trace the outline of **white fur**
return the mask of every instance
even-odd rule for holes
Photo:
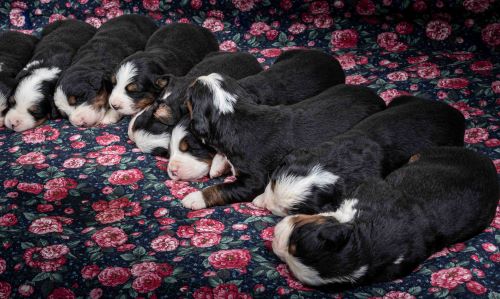
[[[393,263],[396,264],[400,264],[402,263],[404,259],[404,255],[400,255]]]
[[[159,147],[168,149],[170,142],[170,134],[165,132],[161,134],[152,134],[144,130],[135,130],[137,131],[132,130],[134,123],[138,116],[142,114],[146,110],[144,109],[132,117],[131,121],[129,123],[128,129],[128,133],[129,139],[136,143],[136,145],[142,152],[147,153],[151,153],[153,149]]]
[[[187,195],[182,201],[182,205],[186,208],[197,210],[206,208],[206,203],[205,203],[203,195],[201,191],[197,191]]]
[[[23,69],[23,70],[27,70],[31,68],[39,65],[43,63],[43,60],[36,60],[29,62]]]
[[[318,164],[313,167],[308,173],[307,176],[297,176],[289,174],[285,174],[277,178],[273,193],[269,182],[264,193],[255,198],[253,203],[258,206],[269,209],[274,214],[280,216],[286,216],[290,208],[299,203],[307,200],[311,193],[312,187],[315,186],[319,188],[323,188],[329,185],[335,184],[339,177],[329,172],[324,170],[322,166]]]
[[[215,106],[222,114],[233,113],[234,111],[234,105],[237,100],[237,96],[230,93],[221,88],[221,83],[223,79],[219,73],[213,73],[206,76],[202,76],[196,79],[206,85],[210,89],[213,94],[213,102]]]
[[[170,144],[170,155],[168,167],[168,172],[171,179],[178,180],[194,180],[199,179],[207,175],[210,169],[210,165],[197,159],[188,152],[183,152],[179,150],[179,145],[182,140],[187,134],[186,127],[180,124],[179,124],[173,129]]]
[[[137,69],[133,62],[127,62],[120,66],[120,67],[116,73],[116,84],[113,89],[109,99],[109,103],[112,108],[114,104],[114,106],[119,107],[117,111],[122,114],[127,115],[132,115],[138,112],[138,108],[135,108],[134,101],[127,93],[126,86],[133,82],[133,78],[137,75]]]
[[[54,101],[55,105],[62,113],[66,114],[68,119],[75,110],[75,106],[71,106],[68,102],[67,100],[67,96],[63,91],[61,86],[57,86],[54,96]]]
[[[168,91],[166,89],[162,96],[162,100],[166,100],[171,94],[171,91]]]
[[[69,121],[76,126],[91,127],[99,124],[104,118],[106,114],[107,110],[103,108],[97,110],[91,105],[85,102],[77,106],[76,106],[73,112],[69,117]]]
[[[210,178],[216,178],[221,176],[225,174],[230,169],[228,168],[232,168],[227,158],[224,154],[218,153],[213,158],[209,173]],[[233,174],[234,176],[234,171]]]
[[[3,69],[4,63],[1,63],[0,61],[0,73]]]
[[[288,249],[290,236],[294,228],[292,219],[296,216],[288,216],[276,225],[274,232],[275,236],[272,245],[274,253],[282,260],[286,262],[294,276],[302,282],[312,286],[316,286],[334,283],[339,283],[354,282],[367,273],[368,266],[364,265],[350,273],[346,275],[328,278],[321,277],[317,271],[305,265],[297,258],[289,254]]]
[[[117,111],[113,109],[110,109],[106,111],[106,112],[103,119],[99,123],[105,125],[117,123],[122,117],[122,114],[121,114]]]
[[[353,198],[355,199],[347,199],[343,201],[338,209],[333,212],[327,212],[318,214],[321,215],[329,217],[333,217],[338,221],[341,223],[345,223],[350,222],[355,218],[358,212],[358,210],[354,207],[358,204],[358,199]]]
[[[8,112],[5,117],[5,122],[6,126],[18,132],[30,129],[36,126],[36,121],[28,111],[28,109],[42,101],[44,96],[41,90],[41,84],[45,81],[51,81],[57,79],[61,70],[55,66],[50,68],[42,68],[36,69],[28,76],[23,78],[19,83],[14,93],[15,105]]]

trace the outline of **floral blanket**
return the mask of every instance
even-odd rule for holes
[[[500,208],[493,223],[483,233],[464,243],[456,244],[437,253],[403,280],[357,288],[337,295],[307,288],[294,279],[285,265],[270,250],[274,226],[280,218],[246,203],[195,211],[185,210],[179,203],[186,194],[217,182],[208,180],[192,183],[170,181],[166,173],[166,160],[141,153],[127,138],[127,118],[117,125],[88,129],[75,128],[65,120],[51,121],[40,127],[19,134],[0,128],[0,298],[17,297],[81,298],[120,297],[268,298],[282,296],[290,298],[413,298],[417,297],[454,298],[500,298]],[[425,96],[448,103],[461,111],[467,119],[466,143],[468,147],[488,155],[500,170],[500,81],[499,72],[500,22],[498,18],[498,0],[437,1],[429,0],[292,1],[248,0],[147,0],[139,1],[123,0],[36,0],[32,1],[0,1],[0,29],[9,28],[38,34],[44,24],[66,17],[79,18],[97,27],[107,20],[125,13],[147,14],[162,24],[172,22],[191,22],[211,29],[219,38],[221,51],[250,51],[266,66],[284,50],[296,47],[317,47],[338,57],[348,76],[348,83],[368,85],[373,88],[388,102],[395,96],[407,93]]]

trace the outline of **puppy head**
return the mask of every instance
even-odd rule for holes
[[[108,102],[108,98],[111,88],[111,83],[109,77],[100,71],[84,70],[71,70],[70,68],[69,73],[65,74],[59,83],[54,96],[55,105],[64,116],[68,117],[71,123],[76,126],[91,127],[99,124],[104,118],[109,107]]]
[[[9,128],[18,132],[33,128],[39,125],[49,118],[54,118],[58,116],[57,109],[55,108],[51,99],[54,86],[60,73],[60,69],[56,67],[42,67],[30,70],[24,70],[18,75],[19,83],[14,93],[9,99],[9,110],[5,116],[5,125]]]
[[[311,214],[319,212],[324,204],[330,202],[332,197],[334,197],[337,190],[335,186],[340,177],[328,171],[314,161],[302,162],[294,158],[288,157],[287,161],[274,171],[270,180],[263,194],[254,199],[253,203],[257,206],[269,209],[274,214],[280,216],[285,216],[291,214],[302,213]]]
[[[171,133],[173,126],[166,125],[163,121],[166,111],[162,108],[160,103],[156,103],[151,106],[137,113],[131,120],[128,127],[128,135],[131,140],[137,144],[135,145],[145,153],[152,153],[153,155],[168,156],[170,139]]]
[[[140,111],[153,103],[156,97],[167,84],[165,79],[154,74],[149,64],[141,61],[132,60],[125,62],[118,66],[111,78],[113,88],[109,99],[109,103],[112,108],[125,115],[132,115]]]
[[[175,127],[172,132],[172,137],[170,143],[170,155],[168,167],[168,172],[171,179],[176,180],[196,180],[208,175],[213,157],[215,156],[215,150],[205,145],[192,134],[188,129],[189,118],[185,117]]]
[[[235,106],[238,99],[237,90],[238,85],[235,79],[216,73],[210,75],[198,77],[187,90],[186,98],[187,96],[186,104],[191,120],[191,128],[196,135],[203,140],[208,139],[212,134],[211,130],[212,126],[217,125],[220,119],[227,115],[231,116],[234,112]]]
[[[305,284],[315,286],[330,284],[354,283],[362,279],[368,270],[368,266],[361,261],[356,228],[352,222],[340,222],[333,216],[325,214],[288,216],[276,225],[274,232],[275,236],[272,245],[274,253],[281,259],[287,263],[294,276]]]

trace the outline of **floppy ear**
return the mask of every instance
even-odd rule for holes
[[[352,224],[344,223],[328,223],[320,226],[320,231],[318,235],[321,239],[325,240],[328,247],[334,250],[339,250],[346,246],[350,239],[353,232],[353,228]]]
[[[163,75],[154,75],[153,79],[153,83],[154,87],[160,90],[164,89],[170,82],[171,76],[173,75],[167,74]]]
[[[162,103],[158,105],[158,106],[155,110],[154,114],[155,119],[166,125],[175,125],[175,123],[172,117],[172,111],[169,105],[165,104],[166,103]]]
[[[201,138],[209,136],[210,130],[210,122],[209,118],[212,116],[211,110],[211,106],[213,102],[213,96],[211,90],[205,85],[195,81],[188,89],[186,93],[187,99],[185,103],[190,115],[191,121],[191,128],[194,134]]]

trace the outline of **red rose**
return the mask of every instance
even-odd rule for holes
[[[147,293],[152,291],[158,288],[161,284],[162,280],[160,276],[154,273],[148,273],[135,279],[132,284],[132,288],[136,290],[139,293]]]
[[[40,255],[42,258],[50,260],[51,259],[57,259],[63,256],[64,256],[70,252],[70,250],[66,245],[60,244],[56,244],[58,245],[52,245],[41,248]]]
[[[156,274],[160,275],[161,277],[165,277],[170,276],[173,272],[173,267],[170,265],[166,263],[158,263],[157,266]]]
[[[47,189],[55,189],[59,188],[72,189],[76,188],[78,184],[75,180],[70,178],[63,177],[61,178],[57,178],[49,180],[44,186]]]
[[[29,227],[29,231],[36,234],[45,234],[55,232],[59,233],[63,231],[62,224],[57,220],[53,218],[47,217],[44,217],[37,219],[32,222]]]
[[[107,209],[95,215],[96,221],[101,222],[99,223],[106,224],[111,223],[119,221],[125,217],[124,212],[122,209]]]
[[[375,10],[375,4],[370,0],[359,0],[356,6],[356,12],[361,15],[370,15],[374,14]]]
[[[399,41],[398,38],[397,34],[390,32],[382,32],[384,33],[380,33],[377,37],[377,42],[379,46],[388,51],[393,52],[400,52],[405,51],[408,47],[407,45],[402,42]]]
[[[404,21],[399,23],[396,26],[396,32],[403,35],[406,34],[411,34],[413,31],[413,26],[411,23]]]
[[[250,215],[255,216],[263,216],[271,214],[269,210],[257,207],[251,203],[234,203],[236,204],[231,204],[231,205],[235,210],[236,211],[242,214]]]
[[[488,252],[494,252],[498,250],[497,246],[494,245],[494,244],[487,242],[488,243],[483,243],[482,246],[483,249]]]
[[[478,13],[486,11],[489,7],[489,0],[464,0],[463,3],[464,8],[475,13]]]
[[[428,23],[426,27],[426,34],[428,38],[441,41],[446,39],[450,35],[452,30],[451,26],[448,22],[441,20],[433,20]]]
[[[243,12],[250,11],[254,6],[254,0],[232,0],[233,5],[239,10]]]
[[[496,147],[500,146],[500,139],[494,138],[490,139],[489,139],[484,142],[484,144],[488,147]]]
[[[221,235],[214,233],[197,233],[192,237],[191,242],[191,244],[196,247],[210,247],[219,244],[221,239]]]
[[[335,58],[339,61],[339,62],[344,70],[348,70],[353,68],[357,65],[356,64],[355,58],[353,54],[343,54],[345,55],[340,55]]]
[[[212,299],[214,298],[212,289],[209,287],[205,287],[207,286],[197,289],[193,294],[193,298],[196,299]]]
[[[105,286],[109,286],[114,287],[123,284],[127,282],[130,276],[130,272],[129,269],[120,267],[108,267],[101,271],[98,276],[98,279],[101,284]]]
[[[18,291],[20,295],[24,297],[28,297],[32,295],[33,294],[35,290],[33,286],[26,284],[22,284],[24,285],[19,286]]]
[[[268,241],[272,241],[274,237],[274,227],[267,227],[266,229],[262,230],[260,235],[262,239]]]
[[[23,155],[16,159],[16,162],[20,164],[27,165],[31,165],[44,163],[46,158],[42,153],[36,152],[30,152],[30,153]]]
[[[440,71],[437,65],[433,63],[427,62],[425,62],[418,65],[417,66],[417,74],[420,78],[427,79],[433,79],[439,76],[440,75]]]
[[[500,81],[493,81],[491,85],[492,91],[496,94],[500,93]]]
[[[276,30],[272,29],[272,30],[267,31],[265,34],[267,40],[271,41],[276,39],[276,38],[279,34],[280,33]]]
[[[213,18],[206,18],[202,26],[208,29],[213,32],[223,31],[224,29],[224,25],[219,19]]]
[[[297,23],[293,23],[288,29],[288,31],[292,34],[296,35],[301,33],[305,31],[306,27],[307,26],[301,23],[295,22]]]
[[[79,168],[81,167],[85,164],[86,160],[87,159],[81,158],[70,158],[66,160],[65,160],[63,164],[63,167],[66,168],[72,168],[70,169]]]
[[[251,255],[249,251],[245,249],[233,249],[231,250],[222,250],[212,253],[208,258],[209,263],[215,268],[220,269],[234,269],[245,268],[251,260]]]
[[[68,195],[68,190],[64,188],[52,188],[54,189],[49,189],[45,191],[44,195],[44,199],[47,201],[51,202],[55,201],[59,201],[67,197]]]
[[[214,209],[203,209],[201,210],[191,211],[187,213],[187,218],[202,218],[212,214],[214,211]]]
[[[147,10],[151,11],[155,11],[159,9],[159,0],[143,0],[143,7]]]
[[[99,201],[92,203],[92,209],[95,211],[103,211],[107,209],[108,209],[108,202],[107,202],[103,200],[99,200]]]
[[[387,75],[388,79],[392,80],[393,81],[406,81],[408,78],[409,77],[407,72],[401,71],[396,71],[398,72],[394,72],[390,73]]]
[[[487,129],[483,128],[469,128],[471,129],[466,129],[464,139],[466,143],[473,144],[479,143],[488,139],[489,135]]]
[[[195,232],[193,227],[184,225],[185,226],[179,226],[177,230],[177,236],[181,238],[192,238]]]
[[[263,34],[267,31],[271,29],[270,26],[263,22],[256,22],[252,24],[250,28],[249,33],[254,36],[259,36]]]
[[[355,48],[357,45],[359,35],[358,34],[356,30],[352,29],[348,29],[344,30],[338,30],[333,32],[332,34],[331,43],[333,47],[341,49],[344,48]]]
[[[223,41],[219,46],[219,48],[221,51],[232,52],[237,52],[238,48],[235,42],[231,40],[225,40],[227,41]]]
[[[219,234],[223,232],[225,227],[223,223],[219,221],[211,219],[200,219],[195,222],[193,226],[197,232],[208,232],[215,233]]]
[[[484,61],[477,61],[472,64],[471,64],[470,68],[475,72],[480,73],[488,73],[493,69],[493,65],[490,61],[486,60],[482,60]]]
[[[7,267],[6,262],[3,258],[0,258],[0,274],[3,274],[5,271]]]
[[[309,6],[309,10],[311,14],[322,14],[329,13],[329,5],[328,1],[313,1]]]
[[[471,272],[469,270],[462,267],[452,267],[454,268],[444,269],[434,273],[431,276],[431,285],[449,289],[453,289],[458,286],[458,285],[471,280],[472,276]]]
[[[495,47],[500,45],[500,37],[499,39],[500,33],[500,23],[494,23],[488,25],[483,29],[481,33],[483,42],[490,46]]]
[[[249,299],[253,298],[249,295],[245,293],[240,293],[238,288],[239,287],[234,284],[219,284],[212,290],[214,298],[221,299],[228,299],[232,298],[245,299]]]
[[[481,284],[475,281],[470,281],[466,283],[466,286],[469,291],[475,294],[480,295],[486,293],[488,289]]]
[[[395,89],[389,89],[385,91],[381,93],[380,92],[380,97],[383,99],[387,106],[395,97],[397,97],[403,95],[409,95],[409,93],[404,91],[400,91]]]
[[[11,188],[15,187],[18,183],[19,181],[16,179],[7,179],[9,180],[4,180],[3,184],[4,188]]]
[[[16,225],[18,222],[18,220],[14,213],[7,213],[0,217],[0,226],[7,227]]]
[[[127,170],[119,170],[112,173],[108,179],[108,180],[111,184],[118,185],[129,185],[137,183],[138,181],[143,179],[144,177],[142,172],[138,169],[131,169]]]
[[[197,10],[201,8],[202,6],[202,1],[200,0],[191,0],[190,4],[193,9]]]
[[[175,250],[178,246],[179,245],[179,241],[175,238],[172,237],[168,235],[162,235],[152,240],[151,244],[151,248],[156,251],[158,252],[171,251]]]
[[[276,48],[267,48],[269,49],[265,49],[261,50],[261,54],[265,57],[269,57],[268,58],[272,57],[276,57],[280,55],[282,51],[280,49]]]
[[[111,145],[99,150],[100,155],[101,154],[116,154],[120,155],[125,153],[126,152],[126,148],[124,146],[118,145]]]
[[[28,183],[22,182],[17,185],[17,189],[20,191],[28,193],[37,194],[41,193],[43,189],[43,185],[36,183]]]
[[[10,298],[11,293],[12,289],[11,285],[7,282],[3,281],[0,281],[0,298],[4,299]]]
[[[166,182],[165,180],[165,185],[170,189],[170,193],[174,196],[179,199],[182,199],[187,195],[193,192],[197,191],[198,190],[190,186],[188,182],[178,181],[167,180]]]
[[[441,88],[458,89],[467,87],[469,83],[468,79],[462,78],[445,78],[439,80],[437,85],[440,89]]]
[[[286,11],[287,10],[289,10],[293,5],[292,0],[281,0],[280,3],[280,8]]]
[[[125,243],[128,238],[124,231],[120,228],[114,227],[106,227],[100,230],[99,230],[92,235],[92,239],[96,242],[98,246],[105,248],[116,247]]]
[[[153,273],[157,271],[157,264],[154,262],[143,262],[141,263],[132,265],[131,274],[134,276],[141,276],[145,275],[149,273]]]
[[[12,8],[14,9],[11,9],[9,14],[10,20],[10,22],[13,26],[20,27],[24,26],[25,22],[25,17],[22,10],[17,8]]]
[[[109,204],[109,208],[113,208],[116,209],[120,208],[124,208],[128,206],[129,206],[130,202],[128,198],[124,197],[116,199],[110,201]]]
[[[96,265],[87,265],[82,268],[81,273],[83,279],[91,279],[97,276],[100,272],[100,267]]]
[[[493,254],[490,256],[490,260],[494,262],[499,263],[500,261],[500,253],[497,253]],[[482,277],[480,276],[478,275],[478,277]],[[483,276],[484,278],[484,275]]]
[[[415,296],[405,292],[395,291],[390,291],[383,296],[383,299],[415,299]]]
[[[360,85],[365,83],[369,81],[361,75],[348,75],[350,76],[346,76],[346,84],[356,85]]]
[[[86,143],[82,141],[78,141],[71,143],[71,147],[75,149],[80,149],[86,146]]]

